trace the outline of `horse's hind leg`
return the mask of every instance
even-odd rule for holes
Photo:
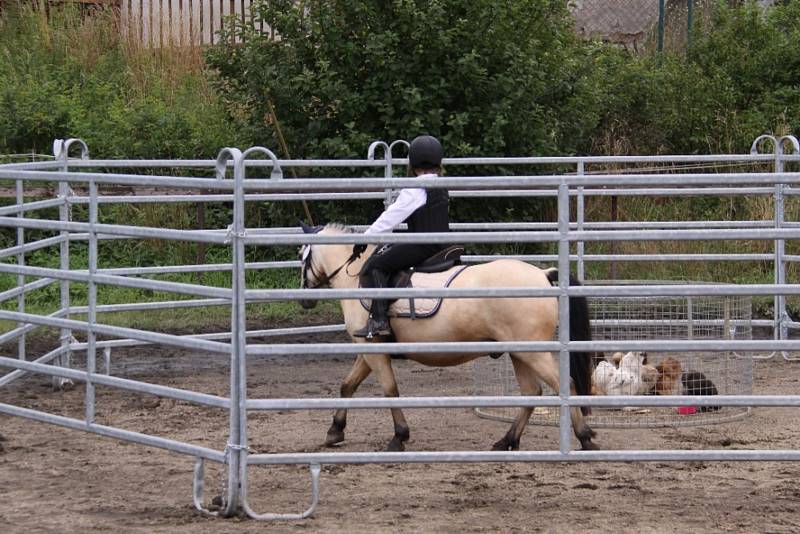
[[[367,377],[370,374],[371,370],[364,360],[363,356],[358,355],[350,371],[343,381],[340,390],[340,398],[348,398],[352,397],[359,386]],[[344,440],[344,430],[346,426],[347,414],[347,409],[343,408],[339,408],[335,412],[331,426],[328,431],[325,442],[325,446],[330,446],[340,443]]]
[[[520,389],[521,394],[525,396],[536,396],[541,395],[542,389],[536,375],[528,362],[516,355],[512,354],[511,358],[515,373]],[[515,420],[511,427],[503,438],[498,441],[493,445],[492,450],[518,450],[521,436],[534,408],[526,407],[521,407]]]
[[[559,391],[559,375],[557,363],[551,354],[547,353],[525,353],[522,357],[528,361],[534,372],[543,381],[555,391]],[[570,409],[571,421],[574,433],[581,445],[582,449],[587,450],[595,450],[599,448],[591,440],[597,435],[587,424],[581,412],[580,407],[573,407]],[[576,389],[570,378],[570,395],[576,395]]]
[[[386,397],[400,397],[391,363],[390,356],[382,354],[371,354],[364,356],[366,363],[376,375]],[[387,447],[387,451],[402,451],[405,449],[404,442],[410,438],[410,431],[407,422],[401,409],[397,408],[390,409],[392,415],[394,426],[394,435]]]

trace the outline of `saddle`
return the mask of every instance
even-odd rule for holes
[[[453,245],[433,255],[420,264],[398,272],[389,281],[386,287],[393,288],[426,287],[448,287],[452,282],[466,267],[459,262],[465,250],[462,245]],[[398,299],[390,301],[389,317],[409,317],[413,319],[431,317],[437,312],[441,304],[442,298],[426,298],[418,299],[411,298],[407,299]],[[365,309],[370,310],[371,299],[361,299],[360,302]]]

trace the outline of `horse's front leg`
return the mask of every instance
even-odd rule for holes
[[[366,363],[377,375],[380,384],[386,397],[399,397],[399,393],[391,364],[391,360],[389,356],[384,354],[370,354],[363,356]],[[407,422],[401,409],[392,407],[391,412],[394,424],[394,435],[387,447],[387,452],[402,451],[405,449],[404,442],[410,438],[410,431]]]
[[[359,386],[367,377],[370,374],[371,370],[364,360],[363,356],[358,355],[350,371],[342,383],[340,390],[340,398],[351,398]],[[335,412],[331,426],[328,431],[325,442],[325,446],[332,446],[344,441],[344,430],[346,426],[347,418],[347,408],[339,408]]]

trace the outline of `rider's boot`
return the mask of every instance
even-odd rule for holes
[[[370,314],[365,326],[353,332],[353,337],[361,337],[369,339],[378,336],[388,336],[392,334],[388,319],[388,301],[381,299],[373,299],[371,305]],[[379,270],[373,270],[371,274],[372,287],[377,288],[385,287],[389,276]]]

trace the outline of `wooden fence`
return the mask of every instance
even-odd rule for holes
[[[244,24],[251,19],[250,11],[252,0],[118,0],[120,16],[124,30],[132,33],[144,44],[157,47],[166,46],[182,46],[204,44],[214,44],[218,37],[216,34],[221,28],[226,17],[238,17]]]

